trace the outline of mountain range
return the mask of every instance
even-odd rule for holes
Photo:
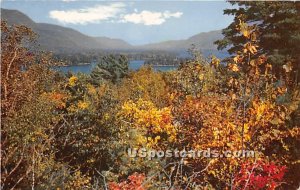
[[[154,50],[163,51],[178,51],[187,50],[193,44],[201,50],[209,50],[216,51],[216,46],[212,43],[215,41],[222,38],[221,30],[200,33],[189,38],[184,40],[174,40],[157,43],[148,44],[144,45],[134,46],[121,39],[114,39],[106,37],[92,37],[81,33],[73,29],[52,24],[42,23],[37,23],[20,11],[16,10],[1,9],[1,20],[5,20],[10,25],[25,25],[31,28],[38,36],[37,40],[37,44],[39,44],[39,49],[48,51],[57,52],[82,52],[91,50],[112,51],[150,51]]]

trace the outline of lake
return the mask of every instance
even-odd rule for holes
[[[96,65],[98,63],[90,63],[92,64],[82,65],[64,66],[57,66],[53,67],[55,70],[65,72],[63,73],[71,72],[76,73],[80,73],[78,72],[89,74]],[[143,60],[133,60],[129,62],[129,69],[132,70],[137,70],[143,66],[145,61]],[[153,69],[157,71],[164,71],[162,72],[174,70],[178,67],[176,66],[153,66]]]

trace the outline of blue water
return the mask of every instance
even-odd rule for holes
[[[96,65],[98,63],[90,63],[92,64],[83,65],[65,66],[57,66],[53,67],[55,70],[64,72],[65,73],[69,72],[76,73],[80,73],[78,72],[89,74]],[[134,60],[129,62],[129,69],[132,70],[137,70],[143,66],[145,61],[143,60]],[[178,67],[176,66],[153,66],[153,69],[157,71],[164,71],[162,72],[174,70]]]

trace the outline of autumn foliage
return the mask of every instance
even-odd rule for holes
[[[107,65],[107,70],[100,64],[92,74],[64,74],[53,71],[49,65],[55,64],[51,56],[32,51],[23,45],[25,40],[28,44],[35,36],[29,28],[22,26],[9,26],[3,21],[1,25],[2,39],[1,74],[1,189],[109,189],[115,190],[176,189],[294,189],[299,187],[299,161],[300,113],[299,109],[300,99],[299,84],[289,79],[294,64],[284,63],[280,73],[274,73],[273,66],[259,45],[260,34],[256,27],[239,18],[236,28],[244,42],[232,57],[223,62],[213,55],[209,60],[197,55],[185,63],[181,64],[177,70],[168,72],[157,72],[148,66],[135,71],[129,71],[125,56],[120,58],[108,57],[104,61],[114,64],[113,68],[117,68],[117,72]],[[255,150],[255,157],[210,157],[188,158],[168,157],[150,159],[130,156],[126,153],[128,148],[146,148],[156,150],[203,150],[208,149],[222,152],[240,150]]]

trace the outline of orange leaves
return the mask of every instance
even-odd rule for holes
[[[147,177],[143,174],[140,174],[135,172],[135,173],[129,176],[127,180],[120,183],[110,182],[109,185],[109,189],[114,190],[145,190],[147,189],[144,184],[143,184],[146,178]]]
[[[224,97],[224,99],[220,97],[216,96],[205,96],[198,98],[188,96],[184,102],[179,106],[174,108],[178,118],[180,118],[180,123],[182,124],[178,130],[179,136],[183,136],[187,139],[178,139],[184,143],[186,140],[195,147],[199,146],[202,148],[225,148],[227,143],[232,143],[234,148],[240,141],[237,137],[239,137],[239,131],[236,129],[240,127],[238,122],[234,122],[234,112],[231,101]]]
[[[280,94],[285,94],[287,92],[287,88],[284,86],[280,87],[277,87],[277,92]]]
[[[266,55],[262,55],[258,57],[260,58],[257,59],[257,64],[260,65],[264,64],[267,60],[267,59]]]
[[[63,93],[55,92],[51,92],[49,93],[45,93],[41,95],[46,98],[47,98],[47,99],[55,104],[56,108],[62,109],[65,108],[66,104],[66,101],[68,97],[69,96]]]

